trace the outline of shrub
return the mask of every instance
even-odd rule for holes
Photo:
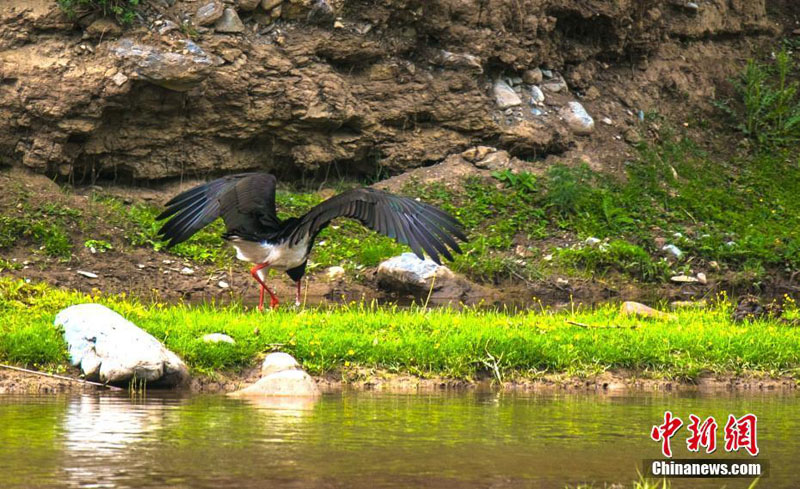
[[[58,5],[68,16],[73,17],[79,12],[85,11],[101,13],[104,16],[114,16],[119,23],[123,25],[130,25],[136,18],[137,12],[141,5],[141,0],[57,0]]]

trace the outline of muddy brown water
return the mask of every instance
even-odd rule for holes
[[[145,399],[125,395],[91,394],[64,396],[0,396],[0,486],[10,488],[100,487],[104,488],[219,487],[256,488],[559,488],[588,482],[599,488],[619,482],[629,487],[644,459],[659,457],[660,446],[648,438],[651,427],[661,421],[666,408],[687,421],[690,413],[725,420],[730,412],[739,416],[751,411],[758,416],[759,459],[769,460],[771,473],[758,487],[781,488],[797,487],[794,470],[800,449],[800,395],[724,395],[639,393],[619,395],[519,394],[515,393],[399,394],[342,392],[324,395],[320,400],[249,401],[214,395],[173,396],[151,392]],[[673,488],[746,488],[751,479],[685,479],[673,481]],[[672,438],[676,456],[686,455],[684,434]],[[732,457],[719,448],[716,457]],[[721,443],[723,420],[717,438]],[[735,457],[752,460],[746,453]]]

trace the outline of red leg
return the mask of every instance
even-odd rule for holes
[[[259,310],[263,310],[263,292],[265,291],[270,294],[271,300],[270,305],[273,310],[278,306],[279,302],[277,297],[261,279],[258,273],[260,270],[265,268],[269,266],[269,263],[266,262],[255,266],[251,268],[250,273],[254,278],[262,287],[260,300],[259,303]]]
[[[300,298],[301,294],[301,280],[297,280],[296,283],[296,300],[295,305],[298,306],[301,304]]]

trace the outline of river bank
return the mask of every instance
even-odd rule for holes
[[[667,389],[683,384],[738,389],[781,388],[792,385],[800,365],[800,330],[793,321],[800,313],[792,300],[786,299],[781,319],[764,317],[751,322],[733,322],[733,306],[723,295],[705,308],[680,308],[658,320],[623,314],[615,304],[555,311],[545,307],[516,311],[467,307],[460,309],[428,309],[420,306],[402,307],[360,303],[300,309],[284,308],[263,314],[235,304],[225,306],[146,303],[121,295],[85,294],[49,286],[5,279],[0,281],[0,362],[55,372],[67,372],[67,348],[60,331],[52,325],[54,315],[66,306],[86,302],[98,302],[112,308],[158,339],[185,361],[196,380],[193,391],[231,391],[250,379],[250,373],[267,352],[284,351],[294,355],[307,371],[332,387],[360,385],[365,388],[406,386],[410,388],[477,387],[484,383],[534,390],[548,386],[558,389],[613,389],[628,386]],[[211,333],[228,334],[236,343],[205,343],[202,336]]]

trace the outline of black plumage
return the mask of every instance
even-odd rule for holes
[[[186,240],[219,217],[223,218],[226,228],[225,238],[231,240],[239,253],[239,258],[256,263],[251,272],[262,287],[262,303],[264,290],[271,294],[273,307],[278,301],[259,277],[258,271],[267,267],[285,270],[299,286],[315,238],[332,220],[341,217],[354,218],[369,228],[409,246],[416,255],[422,259],[426,253],[437,264],[441,264],[440,255],[452,261],[452,252],[461,253],[457,240],[467,241],[462,225],[453,217],[438,208],[413,199],[370,188],[359,188],[342,193],[321,203],[302,216],[282,220],[278,218],[275,205],[276,177],[262,173],[247,173],[224,177],[185,191],[167,202],[165,211],[158,216],[158,220],[170,218],[159,231],[170,247]]]

